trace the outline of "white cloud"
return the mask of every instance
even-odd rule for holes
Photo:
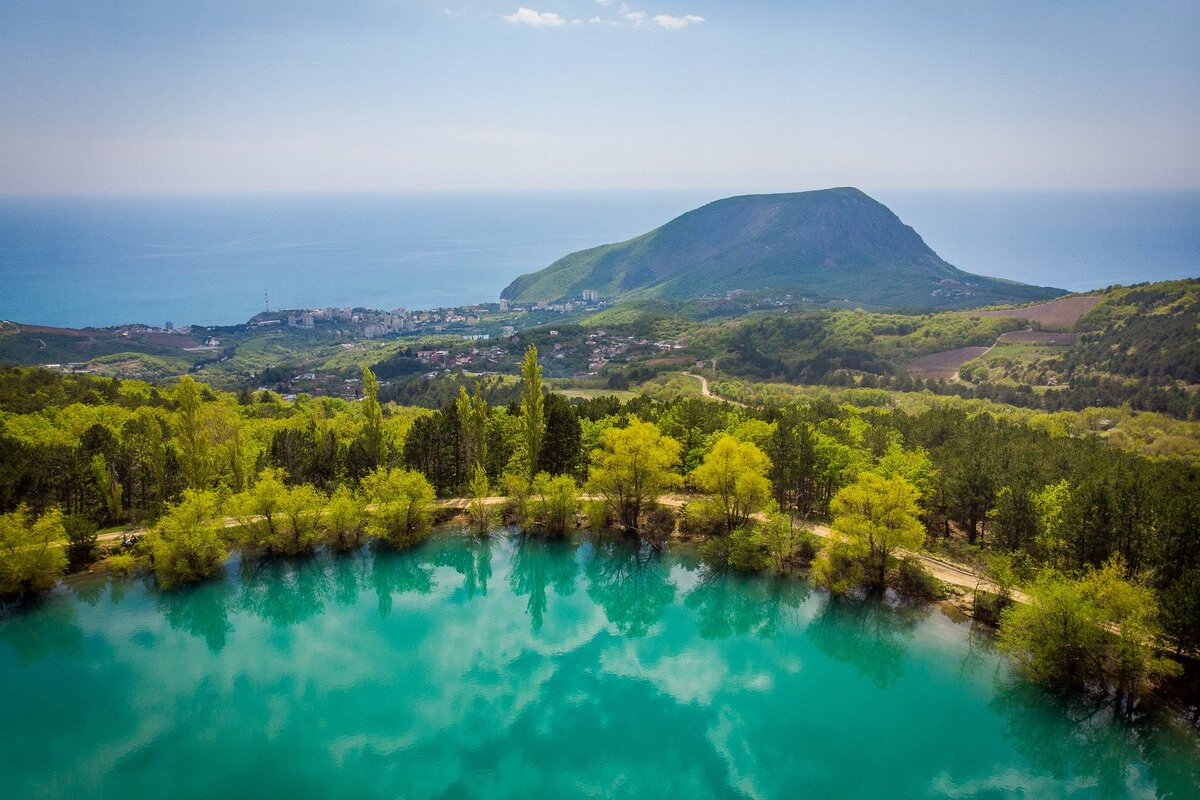
[[[657,25],[668,30],[677,30],[690,25],[702,23],[705,19],[700,16],[689,14],[682,16],[677,16],[662,14],[654,16],[653,20]]]
[[[539,12],[521,6],[514,14],[504,16],[505,20],[512,24],[528,25],[535,27],[559,27],[568,23],[560,14],[549,12]]]
[[[611,4],[614,0],[596,0],[597,3],[603,6],[607,6]]]
[[[647,17],[647,13],[640,11],[632,11],[623,14],[623,18],[634,27],[640,27],[644,22]]]

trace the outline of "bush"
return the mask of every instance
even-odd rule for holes
[[[862,560],[852,546],[845,542],[835,542],[828,545],[813,562],[811,576],[815,584],[835,595],[847,595],[863,585],[865,576]]]
[[[684,506],[680,523],[680,533],[690,538],[710,538],[723,535],[725,531],[725,523],[722,508],[708,499],[700,499],[689,502]]]
[[[501,515],[506,522],[520,526],[526,526],[529,522],[530,516],[529,501],[532,489],[529,479],[517,473],[509,473],[502,478],[502,486],[506,499],[501,509]]]
[[[64,549],[57,545],[65,535],[62,513],[55,509],[34,520],[26,506],[22,505],[17,510],[0,516],[0,596],[21,596],[39,593],[53,588],[66,566],[67,558]]]
[[[728,537],[728,548],[727,563],[731,568],[742,571],[755,572],[761,571],[767,568],[770,562],[765,539],[757,530],[747,527],[742,527],[734,530]]]
[[[133,554],[120,554],[109,557],[105,562],[104,566],[111,572],[118,575],[127,576],[133,573],[138,568],[138,560]]]
[[[65,533],[68,541],[67,550],[67,558],[70,571],[77,571],[94,563],[99,558],[98,534],[98,527],[93,521],[82,515],[67,515],[63,520]]]
[[[706,540],[699,546],[699,553],[702,560],[712,568],[722,570],[728,568],[731,549],[730,536],[717,535]]]
[[[1012,605],[1000,615],[999,648],[1013,657],[1019,669],[1028,677],[1064,694],[1082,691],[1111,694],[1123,699],[1136,696],[1145,685],[1180,672],[1178,664],[1158,654],[1155,643],[1161,635],[1156,602],[1150,589],[1125,581],[1123,565],[1115,561],[1076,580],[1048,573],[1027,589],[1031,602]]]
[[[575,524],[575,514],[578,507],[578,492],[574,479],[568,476],[562,475],[551,478],[547,473],[539,473],[534,482],[534,499],[531,505],[530,514],[534,527],[551,536],[563,536]]]
[[[897,566],[894,579],[894,587],[899,594],[909,599],[932,599],[940,595],[940,588],[938,582],[923,566],[918,559],[910,556],[902,559]]]
[[[374,506],[366,528],[368,534],[398,549],[414,546],[428,538],[432,527],[436,493],[424,474],[411,470],[379,468],[363,479],[362,483],[367,500]]]
[[[215,493],[187,490],[179,504],[169,509],[146,539],[152,568],[162,588],[167,589],[199,581],[212,575],[221,568],[227,552],[222,536],[224,527],[219,514],[220,503]]]
[[[609,504],[597,501],[586,502],[584,509],[588,520],[588,526],[593,532],[598,533],[606,530],[610,530],[616,527],[616,518]]]

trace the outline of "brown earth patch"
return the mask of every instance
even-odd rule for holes
[[[999,343],[1041,344],[1052,345],[1070,345],[1076,343],[1079,334],[1066,332],[1055,332],[1027,330],[1004,333],[997,338]]]
[[[1020,308],[962,312],[970,316],[1012,318],[1028,320],[1051,328],[1066,329],[1073,327],[1080,317],[1089,311],[1102,300],[1102,295],[1080,295],[1064,297],[1056,300]]]
[[[927,379],[949,379],[954,377],[962,365],[971,360],[979,357],[992,348],[984,346],[977,346],[953,349],[915,358],[906,365],[906,372]]]

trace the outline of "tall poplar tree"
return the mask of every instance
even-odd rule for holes
[[[542,372],[538,359],[538,350],[533,344],[526,349],[522,367],[523,388],[520,407],[521,431],[528,462],[528,477],[532,480],[538,471],[540,454],[545,430],[545,410],[542,383]]]

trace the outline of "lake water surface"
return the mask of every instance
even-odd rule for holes
[[[291,798],[782,797],[839,798],[1194,797],[1200,770],[1194,737],[1146,718],[1130,729],[1062,707],[1012,676],[986,642],[935,609],[894,609],[879,603],[835,602],[801,582],[710,576],[684,554],[659,555],[618,543],[542,542],[503,532],[486,541],[450,532],[413,551],[262,564],[231,561],[223,578],[183,592],[160,593],[141,580],[86,578],[59,589],[43,604],[0,621],[0,791],[4,798],[287,797]]]

